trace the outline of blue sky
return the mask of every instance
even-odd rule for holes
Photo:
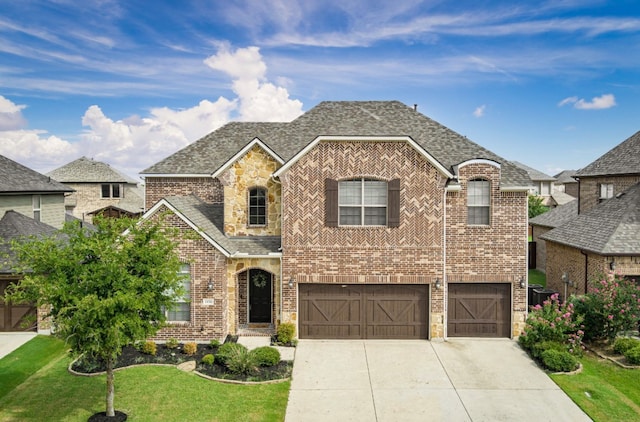
[[[418,104],[418,110],[507,159],[516,160],[547,173],[583,167],[640,129],[640,7],[636,1],[555,0],[551,1],[413,1],[409,0],[315,1],[222,1],[21,0],[0,2],[0,153],[44,173],[84,155],[105,161],[132,176],[230,120],[288,121],[324,100],[398,100],[408,105]]]

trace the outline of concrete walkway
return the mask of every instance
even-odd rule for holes
[[[446,342],[373,340],[365,341],[327,341],[301,340],[297,348],[293,372],[293,377],[285,422],[330,421],[529,421],[586,421],[590,420],[548,376],[533,363],[513,340],[454,339]]]
[[[38,334],[34,332],[4,332],[0,334],[0,359],[7,355],[19,347],[33,338]]]

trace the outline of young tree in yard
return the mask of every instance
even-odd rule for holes
[[[162,227],[160,221],[138,221],[127,219],[106,219],[95,219],[96,231],[86,231],[77,224],[66,224],[60,236],[32,239],[13,243],[12,247],[18,260],[19,271],[27,275],[7,294],[15,301],[29,301],[48,308],[55,334],[66,341],[74,354],[105,360],[107,372],[106,417],[114,417],[114,364],[123,347],[154,335],[165,321],[163,307],[170,308],[177,295],[182,294],[179,273],[180,263],[175,251],[174,233]]]
[[[548,207],[547,207],[542,204],[543,198],[539,196],[535,195],[528,195],[528,214],[529,218],[532,218],[544,213],[544,212],[548,211]]]

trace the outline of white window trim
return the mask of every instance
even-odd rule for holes
[[[103,199],[123,199],[124,197],[124,185],[119,183],[101,183],[100,186],[100,198]],[[118,197],[114,197],[113,194],[113,186],[115,185],[119,186],[119,191],[120,195]],[[102,190],[104,185],[108,185],[109,187],[109,196],[103,196],[103,192]]]
[[[613,183],[601,183],[599,189],[600,190],[599,194],[599,198],[600,200],[604,200],[612,198],[614,195],[614,188]],[[603,195],[603,191],[604,189],[604,193]]]
[[[37,221],[41,221],[42,217],[42,199],[41,195],[33,195],[32,198],[33,218]],[[36,219],[36,211],[38,216]]]
[[[487,182],[489,186],[489,205],[473,205],[469,204],[469,190],[467,187],[467,226],[476,227],[487,227],[491,226],[492,217],[491,194],[491,181],[481,178],[475,178],[468,180],[467,185],[468,187],[470,182]],[[487,223],[477,224],[473,224],[469,223],[469,217],[468,212],[469,208],[488,208],[488,219]]]
[[[191,297],[192,285],[191,268],[189,264],[182,264],[178,273],[183,276],[188,276],[189,280],[189,291],[185,292],[185,295],[171,303],[176,304],[182,304],[186,303],[189,304],[189,320],[169,320],[168,317],[170,310],[166,308],[164,310],[165,317],[166,318],[166,323],[173,325],[185,324],[189,324],[192,320]]]
[[[361,178],[347,179],[338,181],[338,225],[342,227],[387,227],[388,223],[388,181],[362,177]],[[367,181],[372,181],[384,183],[386,184],[386,205],[365,205],[365,194],[364,183]],[[348,182],[350,181],[359,181],[361,188],[360,192],[361,196],[360,200],[360,204],[340,204],[340,191],[342,182]],[[360,217],[361,223],[357,225],[349,224],[340,224],[340,207],[350,208],[355,208],[359,207],[361,210]],[[365,208],[385,208],[385,224],[365,224]]]

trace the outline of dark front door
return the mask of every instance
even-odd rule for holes
[[[249,273],[248,283],[249,287],[249,323],[271,323],[272,293],[272,278],[270,273],[266,271],[257,269],[251,269]]]

